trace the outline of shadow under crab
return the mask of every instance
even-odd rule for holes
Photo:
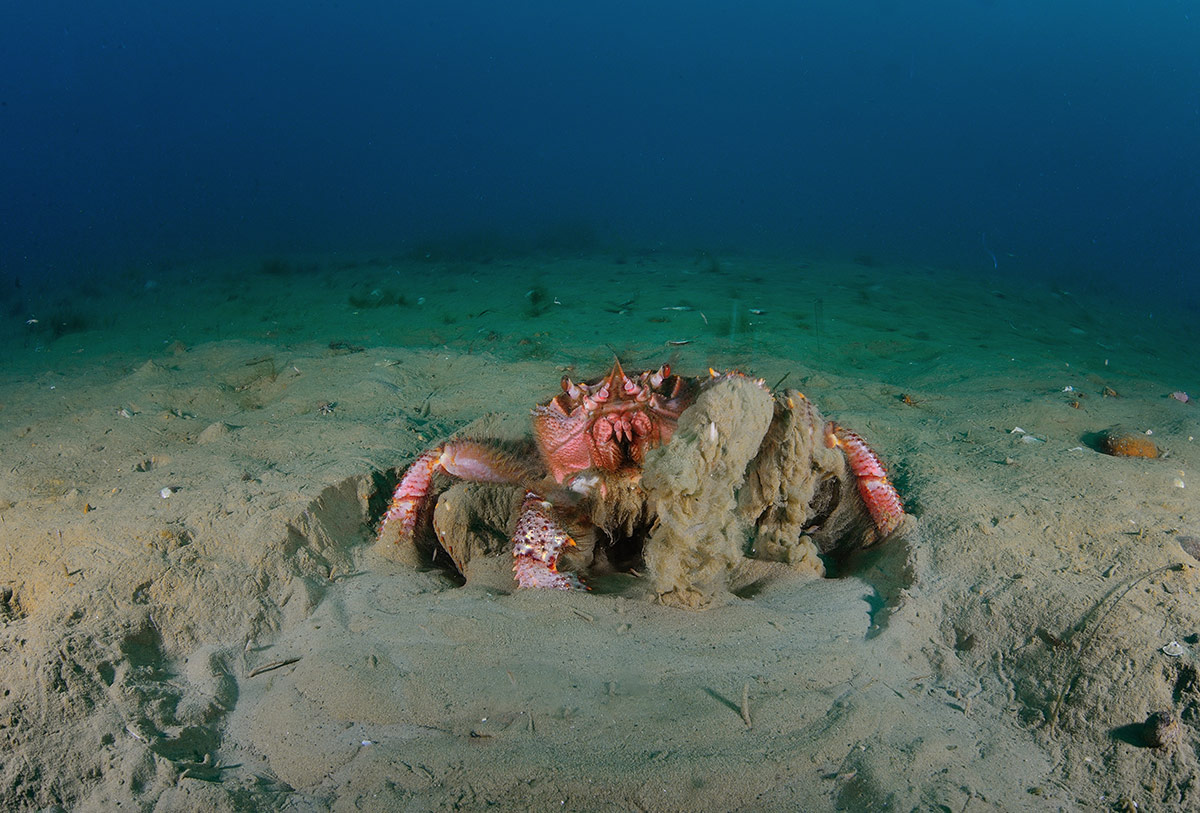
[[[824,419],[815,405],[796,389],[770,393],[761,382],[736,373],[689,379],[673,376],[667,367],[627,378],[618,362],[607,377],[577,385],[564,378],[562,394],[534,410],[534,438],[504,420],[483,419],[418,458],[402,479],[379,534],[382,549],[413,562],[447,559],[471,582],[502,567],[514,569],[520,586],[576,587],[619,573],[643,574],[660,602],[699,609],[719,601],[757,562],[779,562],[817,576],[825,574],[822,556],[840,557],[875,544],[894,532],[905,515],[878,459],[857,436]]]

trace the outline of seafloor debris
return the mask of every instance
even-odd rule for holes
[[[1111,430],[1104,433],[1101,437],[1098,444],[1099,450],[1112,456],[1125,457],[1156,458],[1161,455],[1160,450],[1147,435],[1117,430]]]
[[[1169,748],[1177,744],[1182,738],[1182,729],[1178,718],[1172,713],[1168,711],[1158,711],[1149,715],[1143,726],[1142,738],[1148,747],[1159,748]]]

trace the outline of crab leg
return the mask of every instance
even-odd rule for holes
[[[828,448],[838,447],[842,449],[856,478],[860,495],[869,512],[881,538],[885,538],[898,527],[904,516],[903,504],[897,492],[888,479],[886,470],[877,455],[859,435],[831,421],[825,425],[825,443]]]
[[[391,538],[394,543],[411,542],[417,526],[420,513],[427,506],[434,474],[439,471],[458,478],[474,482],[511,483],[522,483],[529,475],[527,468],[503,451],[476,441],[458,440],[440,444],[422,453],[408,468],[395,489],[388,509],[383,518],[378,535],[379,540]]]
[[[575,546],[575,542],[562,528],[550,513],[552,505],[530,490],[526,494],[513,538],[514,573],[519,586],[525,588],[577,589],[585,587],[574,574],[557,572],[557,560],[563,547]]]

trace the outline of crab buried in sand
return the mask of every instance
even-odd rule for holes
[[[518,587],[581,589],[587,577],[645,568],[661,601],[685,606],[703,606],[727,586],[730,575],[746,557],[788,562],[823,573],[818,553],[835,554],[875,544],[891,535],[905,518],[902,503],[877,456],[859,436],[822,417],[814,404],[794,389],[772,394],[762,381],[734,372],[682,378],[666,366],[628,376],[617,361],[606,376],[579,384],[563,376],[560,393],[532,409],[532,438],[501,440],[464,434],[427,449],[401,476],[379,530],[379,543],[434,555],[443,550],[463,575],[475,558],[510,552]]]

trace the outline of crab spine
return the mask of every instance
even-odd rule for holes
[[[575,542],[561,527],[551,514],[551,504],[533,492],[527,492],[521,508],[520,516],[513,536],[514,573],[520,588],[578,589],[585,587],[574,574],[557,572],[557,562],[563,547],[575,546]]]
[[[443,448],[439,446],[422,453],[408,468],[395,489],[391,501],[380,525],[378,539],[382,541],[388,539],[397,544],[412,539],[416,528],[419,510],[428,495],[434,472],[438,467]]]

